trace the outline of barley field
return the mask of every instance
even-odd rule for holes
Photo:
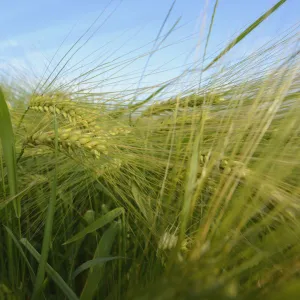
[[[230,63],[223,62],[224,57],[272,14],[279,10],[286,1],[279,1],[232,39],[201,68],[203,75],[200,83],[192,78],[193,70],[187,70],[179,76],[152,86],[138,86],[144,71],[133,77],[136,84],[134,89],[99,93],[93,80],[99,70],[97,65],[79,77],[85,85],[76,84],[78,78],[64,80],[63,72],[66,67],[59,64],[36,83],[29,85],[20,79],[9,82],[1,79],[0,107],[0,299],[134,299],[138,300],[205,299],[299,299],[300,289],[300,68],[299,24],[246,57]],[[137,57],[151,55],[153,53],[139,53]],[[115,62],[111,62],[107,68],[115,68]],[[215,10],[209,21],[214,23]],[[123,67],[121,60],[116,67]]]

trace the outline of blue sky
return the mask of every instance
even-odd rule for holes
[[[62,0],[16,0],[14,1],[2,1],[1,8],[0,29],[0,68],[5,74],[9,73],[16,74],[11,70],[21,69],[22,75],[28,78],[40,78],[52,58],[56,54],[47,72],[51,71],[80,35],[84,33],[97,17],[102,14],[91,31],[98,28],[92,38],[76,53],[60,76],[64,80],[68,81],[87,70],[98,65],[100,74],[93,82],[100,81],[106,82],[107,89],[120,88],[124,86],[134,88],[145,66],[148,55],[143,55],[152,49],[154,40],[173,0],[167,0],[111,0]],[[145,72],[153,75],[144,77],[143,81],[145,85],[165,80],[183,71],[189,63],[192,64],[198,57],[204,45],[203,41],[207,30],[214,2],[207,0],[177,0],[164,29],[165,34],[180,17],[180,21],[176,28],[164,43],[165,47],[152,56]],[[212,57],[234,36],[277,2],[277,0],[220,0],[216,15],[211,38],[208,48],[208,57]],[[285,4],[240,44],[232,55],[242,56],[254,50],[299,21],[300,0],[288,0]],[[128,79],[124,84],[119,78],[125,78],[125,73]],[[137,60],[129,61],[139,55],[143,56]]]

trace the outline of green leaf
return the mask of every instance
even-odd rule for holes
[[[220,52],[220,54],[216,57],[207,65],[203,71],[206,71],[222,57],[228,52],[237,44],[242,40],[266,19],[276,10],[283,4],[287,1],[285,0],[281,0],[278,2],[270,9],[254,22],[249,26],[237,37],[232,41],[229,44],[224,50]]]
[[[119,258],[121,257],[105,257],[97,258],[87,261],[78,267],[74,272],[72,278],[73,279],[77,276],[82,272],[86,270],[87,269],[92,268],[92,267],[101,265],[108,261],[114,260]]]
[[[97,265],[90,269],[85,285],[80,297],[81,300],[89,300],[93,298],[104,275],[105,264]],[[107,257],[110,253],[113,242],[120,228],[120,223],[114,222],[105,232],[99,242],[94,255],[94,259]]]
[[[88,234],[93,232],[101,228],[112,221],[117,217],[123,213],[124,213],[124,209],[122,208],[117,208],[100,217],[95,221],[86,227],[78,233],[64,243],[64,245],[66,245],[73,242],[78,240],[84,237]]]
[[[24,259],[25,262],[28,267],[29,271],[32,281],[33,283],[35,280],[35,275],[34,271],[31,266],[21,246],[19,242],[13,233],[8,227],[4,225],[4,226],[10,237],[11,237],[21,254]]]
[[[8,177],[8,181],[10,192],[10,196],[12,197],[16,196],[18,191],[17,184],[16,159],[16,154],[13,130],[9,110],[3,93],[0,87],[0,136],[2,144],[4,158],[6,162]],[[13,202],[14,207],[15,211],[17,217],[20,218],[21,214],[21,209],[20,198],[16,197]]]
[[[18,300],[21,298],[18,295],[14,294],[14,292],[10,289],[3,283],[0,282],[0,299],[14,300]]]
[[[77,300],[79,300],[77,296],[74,292],[66,283],[58,273],[47,263],[45,267],[47,273],[62,291],[67,297],[68,299]],[[33,256],[37,261],[39,261],[41,256],[30,243],[27,239],[23,238],[20,241],[27,249]]]

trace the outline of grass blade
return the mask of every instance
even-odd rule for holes
[[[29,272],[33,282],[35,281],[35,275],[34,271],[31,266],[21,246],[19,242],[13,233],[8,227],[4,225],[5,228],[7,232],[11,238],[14,242],[16,246],[20,252],[22,256],[23,257],[25,262],[28,267]]]
[[[220,52],[220,54],[216,57],[207,65],[203,71],[206,71],[222,57],[228,52],[237,44],[243,39],[250,33],[266,19],[283,4],[287,1],[285,0],[281,0],[278,2],[270,9],[254,22],[249,26],[237,37],[231,42],[229,44],[224,50]]]
[[[4,158],[6,162],[8,178],[8,182],[10,191],[10,194],[13,198],[17,193],[18,189],[17,188],[17,183],[16,160],[16,153],[14,139],[14,135],[9,110],[3,93],[0,87],[0,135],[2,145]],[[21,214],[21,210],[20,199],[17,197],[13,202],[14,207],[15,211],[17,217],[20,218]]]
[[[78,233],[74,236],[65,242],[64,245],[71,243],[80,239],[84,237],[89,233],[93,232],[101,228],[112,221],[117,217],[123,213],[124,213],[124,209],[122,208],[117,208],[113,210],[102,216],[92,223]]]
[[[46,262],[45,269],[47,273],[62,291],[67,297],[69,299],[74,300],[78,300],[77,296],[74,292],[66,283],[58,273],[47,263]],[[33,256],[37,261],[40,261],[41,256],[36,250],[30,243],[27,239],[23,238],[20,241]]]
[[[56,115],[54,115],[54,119],[55,141],[55,164],[53,178],[52,186],[51,197],[49,204],[43,240],[41,255],[35,284],[32,299],[39,299],[40,293],[42,290],[43,284],[46,268],[50,246],[52,234],[53,223],[56,203],[57,183],[57,166],[58,144],[58,133]]]
[[[100,265],[96,266],[90,270],[83,290],[80,297],[81,300],[88,300],[93,299],[94,296],[99,284],[103,277],[104,273],[105,263]],[[94,259],[99,258],[107,257],[110,253],[112,245],[116,235],[120,228],[120,223],[113,223],[106,231],[99,242],[94,255]]]
[[[169,86],[169,82],[168,84],[166,84],[156,90],[148,97],[144,100],[134,105],[133,104],[130,108],[132,113],[133,112],[135,111],[142,106],[147,103],[156,96],[168,86]]]
[[[87,269],[92,268],[92,267],[101,265],[108,261],[114,260],[119,258],[121,257],[102,257],[100,258],[95,258],[91,260],[87,261],[78,267],[74,272],[72,278],[73,279],[77,276],[82,272],[86,270]]]

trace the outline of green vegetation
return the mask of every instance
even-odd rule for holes
[[[63,89],[49,76],[31,93],[15,93],[13,87],[3,83],[0,94],[0,135],[1,139],[0,166],[0,299],[7,299],[227,299],[296,299],[300,292],[300,100],[299,51],[295,50],[299,37],[292,31],[251,55],[219,70],[214,70],[208,83],[173,96],[165,96],[176,85],[178,78],[154,87],[138,90],[125,100],[115,93],[98,96],[89,90]],[[207,70],[280,6],[286,1],[279,1],[276,5],[244,31],[207,65]],[[277,55],[289,47],[294,50],[285,55]],[[138,100],[137,95],[147,94],[143,100]]]

